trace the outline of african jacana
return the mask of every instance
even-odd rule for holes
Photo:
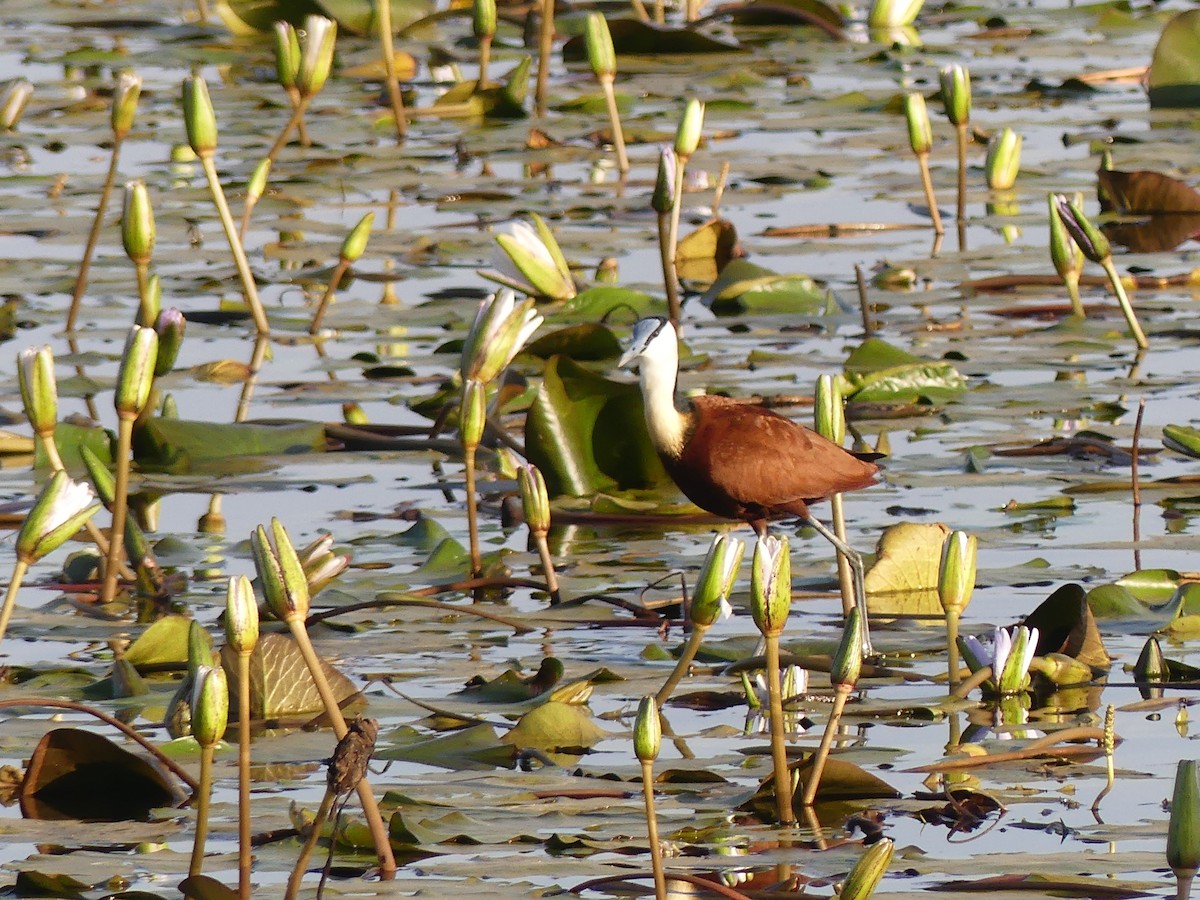
[[[837,493],[860,489],[875,483],[879,467],[806,428],[763,407],[716,396],[700,396],[677,400],[678,340],[674,326],[664,317],[649,317],[635,324],[629,346],[617,364],[622,368],[637,362],[648,432],[665,468],[684,495],[699,507],[719,516],[747,521],[761,538],[766,534],[768,519],[789,515],[798,517],[829,541],[846,558],[852,569],[856,604],[866,614],[862,556],[809,513],[809,505]]]

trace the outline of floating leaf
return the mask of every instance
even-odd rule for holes
[[[735,42],[716,38],[692,27],[674,27],[628,18],[610,18],[607,22],[616,53],[620,56],[627,55],[660,56],[664,54],[695,54],[736,52],[742,48]],[[566,42],[562,48],[563,59],[571,61],[581,61],[587,58],[586,42],[583,35],[577,35]]]
[[[949,362],[930,362],[905,365],[874,371],[864,375],[846,374],[847,388],[844,392],[845,399],[858,403],[874,402],[903,403],[928,399],[935,400],[956,396],[966,390],[966,380]]]
[[[611,735],[596,725],[589,711],[578,704],[549,701],[524,714],[510,731],[501,737],[501,742],[523,749],[537,749],[546,752],[573,752],[591,747]]]
[[[703,295],[701,300],[719,314],[732,314],[744,311],[769,312],[789,312],[797,314],[824,315],[828,310],[830,302],[828,292],[805,275],[781,275],[742,259],[733,259]]]
[[[1052,653],[1061,653],[1082,662],[1096,670],[1107,669],[1111,661],[1105,648],[1088,602],[1088,595],[1079,584],[1066,584],[1055,591],[1024,619],[1024,625],[1038,629],[1039,635],[1036,653],[1042,656]]]
[[[743,255],[734,225],[726,219],[712,219],[680,239],[677,247],[675,263],[678,276],[681,280],[696,285],[711,285],[732,260]]]
[[[324,706],[299,648],[290,636],[277,633],[267,633],[262,635],[250,659],[250,712],[253,719],[271,719],[308,715],[323,711]],[[321,665],[334,696],[346,712],[348,700],[358,694],[357,688],[348,678],[322,658]],[[236,672],[236,652],[227,646],[221,649],[221,660],[228,676],[231,710],[236,710],[238,695]]]
[[[213,877],[201,874],[188,877],[181,881],[178,888],[184,895],[195,900],[235,900],[239,896],[237,891],[228,887]]]
[[[567,319],[580,319],[588,322],[606,320],[616,312],[625,313],[630,321],[638,319],[653,312],[664,303],[646,293],[626,288],[606,285],[597,285],[582,291],[565,303],[559,311],[548,316],[550,320]]]
[[[22,814],[29,819],[79,819],[108,822],[145,819],[153,809],[180,803],[187,796],[155,759],[132,753],[97,733],[76,728],[59,728],[46,732],[34,750],[21,788],[20,799]]]
[[[1169,425],[1163,426],[1162,437],[1163,445],[1167,448],[1194,458],[1200,458],[1200,430],[1189,426]]]
[[[910,523],[906,522],[886,527],[878,542],[875,562],[864,577],[869,613],[882,615],[943,616],[944,612],[937,590],[942,549],[950,529],[942,523]]]
[[[526,701],[550,690],[561,679],[564,669],[562,662],[554,657],[546,657],[542,662],[537,672],[528,677],[523,677],[519,671],[510,668],[490,681],[477,676],[467,683],[464,693],[485,702],[502,703],[510,703]]]
[[[1168,213],[1200,213],[1200,193],[1182,181],[1154,171],[1125,171],[1102,169],[1097,172],[1098,190],[1102,211],[1114,211],[1123,215],[1148,215]]]
[[[1188,108],[1200,106],[1200,10],[1191,10],[1179,14],[1164,26],[1154,51],[1147,75],[1149,100],[1152,108]]]
[[[667,481],[644,425],[640,388],[635,384],[615,382],[584,369],[568,358],[556,355],[547,362],[542,383],[527,416],[525,438],[529,461],[540,467],[552,495],[586,496],[617,487],[641,487]]]
[[[837,801],[896,798],[902,795],[885,782],[853,763],[832,756],[827,759],[815,799],[818,804]],[[776,822],[777,812],[772,774],[765,778],[754,795],[740,807],[757,815],[763,822]],[[789,765],[789,770],[802,787],[812,770],[813,758],[811,754],[804,759]],[[802,789],[796,789],[794,793],[794,804],[798,815],[802,817],[806,813],[801,805]]]
[[[375,753],[378,759],[399,759],[447,768],[461,768],[469,766],[509,766],[513,758],[514,748],[501,742],[492,726],[480,724],[431,738],[413,729],[402,729],[389,734],[389,745]]]
[[[594,322],[590,322],[559,329],[544,335],[528,344],[522,352],[545,359],[560,354],[578,361],[604,360],[618,357],[621,352],[621,343],[608,326]]]
[[[287,21],[298,27],[302,26],[305,16],[312,14],[323,14],[321,7],[313,0],[219,0],[213,8],[224,23],[234,34],[245,36],[269,32],[275,21]]]
[[[188,638],[192,622],[191,617],[175,614],[164,616],[151,624],[126,650],[123,658],[129,663],[139,668],[173,666],[186,666],[188,659]],[[211,637],[204,631],[204,635],[211,649]]]
[[[176,472],[186,472],[198,463],[254,456],[275,456],[325,450],[325,426],[314,422],[258,423],[224,423],[152,418],[135,432],[134,455],[140,465],[168,468]]]

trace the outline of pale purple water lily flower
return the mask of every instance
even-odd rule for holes
[[[573,277],[551,230],[537,214],[530,214],[530,221],[517,221],[510,224],[508,232],[496,235],[497,250],[493,255],[494,270],[481,272],[484,276],[531,296],[561,301],[574,297],[577,292]]]
[[[974,636],[968,636],[963,639],[964,656],[973,672],[987,666],[992,668],[992,676],[988,683],[995,692],[1001,694],[1015,693],[1024,689],[1027,683],[1029,667],[1035,655],[1039,636],[1038,629],[1022,625],[1007,629],[996,626],[991,643],[985,643]]]

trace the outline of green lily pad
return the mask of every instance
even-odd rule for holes
[[[560,354],[576,360],[600,360],[616,358],[621,352],[621,344],[615,334],[605,325],[593,322],[574,325],[551,332],[540,337],[526,346],[522,352],[545,359]]]
[[[547,752],[570,752],[591,747],[610,736],[608,732],[596,725],[588,709],[582,705],[553,701],[549,701],[524,714],[513,728],[500,738],[502,742],[520,748],[538,749]]]
[[[653,313],[664,305],[662,301],[643,292],[617,286],[597,285],[586,289],[564,303],[560,310],[547,316],[550,320],[577,319],[589,322],[608,319],[614,312],[626,312],[631,321]]]
[[[124,655],[125,660],[133,666],[144,668],[154,666],[179,666],[186,665],[189,653],[188,649],[189,637],[193,620],[183,615],[172,614],[163,617],[154,622],[129,646]],[[210,649],[212,641],[207,632],[203,633]]]
[[[607,22],[617,56],[630,55],[696,54],[736,52],[741,49],[737,42],[717,38],[692,27],[674,27],[647,22],[632,18],[611,18]],[[581,61],[587,58],[586,42],[583,35],[577,35],[566,42],[562,48],[563,59],[570,61]]]
[[[238,459],[249,456],[275,456],[325,450],[325,425],[314,422],[256,423],[225,423],[153,418],[136,431],[133,447],[135,458],[140,465],[169,469],[175,472],[186,472],[199,463]]]
[[[937,590],[942,549],[950,529],[942,523],[904,523],[888,526],[878,541],[876,560],[865,576],[868,609],[871,614],[943,617],[944,612]]]
[[[619,487],[638,487],[666,483],[667,478],[645,428],[640,389],[636,384],[614,382],[587,370],[565,356],[554,356],[547,362],[542,382],[526,420],[525,441],[529,460],[541,469],[551,495],[587,496]]]
[[[1194,458],[1200,458],[1200,430],[1192,427],[1169,424],[1163,427],[1162,436],[1163,445],[1167,448]]]
[[[1200,10],[1191,10],[1179,14],[1164,27],[1154,51],[1147,77],[1149,101],[1152,108],[1190,108],[1200,106]]]
[[[734,314],[745,311],[764,312],[788,312],[796,314],[825,315],[830,303],[828,292],[805,275],[781,275],[743,259],[735,259],[729,263],[703,295],[702,300],[718,314]]]

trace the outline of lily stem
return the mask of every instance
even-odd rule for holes
[[[406,138],[408,121],[404,106],[403,96],[399,86],[396,69],[392,19],[390,2],[377,1],[376,5],[381,49],[385,70],[389,99],[395,121],[397,140],[402,142]]]
[[[1086,311],[1083,305],[1080,293],[1080,276],[1077,271],[1064,277],[1064,281],[1072,307],[1072,314],[1082,319],[1086,317]]]
[[[201,874],[208,830],[208,824],[212,782],[212,769],[215,745],[201,745],[199,789],[197,799],[197,818],[195,836],[189,867],[189,877]]]
[[[239,793],[238,816],[239,851],[239,900],[248,900],[251,896],[251,867],[252,861],[250,793],[251,777],[250,666],[251,652],[239,652],[237,658],[238,716],[238,775]]]
[[[325,676],[320,659],[312,645],[305,626],[303,615],[289,617],[287,623],[312,677],[333,728],[335,736],[339,741],[347,732],[348,728],[338,702]],[[381,872],[387,876],[397,871],[387,832],[369,781],[364,777],[356,787],[366,821],[370,829]]]
[[[642,781],[647,828],[655,887],[655,900],[666,900],[666,885],[662,859],[662,853],[659,840],[654,799],[653,770],[653,761],[647,760],[641,762]]]
[[[956,218],[961,223],[965,218],[967,153],[968,145],[968,123],[964,122],[956,125],[957,157],[958,161],[957,180],[957,197]]]
[[[288,882],[285,894],[285,900],[294,900],[298,893],[309,859],[322,831],[324,824],[327,820],[335,798],[334,792],[327,788],[313,820],[307,837],[298,856]]]
[[[765,640],[768,698],[768,706],[774,776],[774,787],[778,819],[781,826],[794,825],[796,821],[792,801],[792,788],[785,743],[785,725],[782,704],[782,690],[780,678],[779,635],[766,635]]]
[[[119,137],[114,137],[109,166],[105,181],[100,196],[95,217],[91,226],[75,283],[66,323],[66,331],[71,332],[75,330],[80,305],[88,284],[90,269],[117,173],[120,150],[124,139]]]
[[[667,280],[674,283],[678,288],[678,277],[676,263],[679,224],[681,215],[682,198],[686,167],[689,157],[677,154],[675,177],[673,188],[672,205],[667,245],[670,256],[670,270],[667,276]]]
[[[1110,255],[1103,260],[1101,264],[1105,270],[1126,320],[1129,329],[1139,349],[1148,349],[1148,341],[1141,327],[1114,263]]]
[[[345,257],[341,256],[330,278],[325,291],[313,316],[309,329],[309,333],[315,335],[319,330],[327,309],[333,298],[336,290],[340,283],[342,278],[351,265],[350,260]]]
[[[214,204],[217,209],[240,279],[244,297],[254,319],[257,331],[261,335],[269,334],[270,329],[257,290],[256,283],[247,258],[216,170],[215,163],[211,154],[201,155],[201,163],[207,179]]]
[[[104,576],[104,581],[100,599],[100,603],[110,603],[116,594],[118,578],[123,560],[125,524],[128,512],[128,492],[132,435],[136,416],[121,413],[118,422],[118,437],[114,491],[111,513],[112,519]]]
[[[656,703],[659,708],[663,707],[693,662],[704,637],[708,630],[708,626],[693,625],[689,638],[673,671],[655,696]]]
[[[960,619],[960,611],[947,609],[946,614],[946,627],[948,650],[948,683],[952,694],[959,682],[960,660],[958,642]]]
[[[626,175],[630,168],[623,134],[623,130],[614,87],[615,77],[611,74],[605,74],[600,80],[606,103],[613,135],[613,141],[617,157],[619,171],[622,176]]]
[[[538,64],[535,88],[535,112],[538,117],[545,117],[547,109],[547,95],[549,68],[552,56],[555,31],[554,21],[555,11],[555,0],[542,0],[538,44]]]
[[[466,496],[470,554],[472,578],[476,578],[480,576],[482,569],[478,530],[478,517],[476,491],[476,446],[464,446],[465,477],[465,490]]]
[[[492,42],[492,36],[488,35],[484,35],[479,38],[479,71],[476,89],[481,90],[487,86],[490,59]]]
[[[847,699],[852,689],[851,685],[835,684],[835,694],[832,709],[820,744],[813,758],[813,764],[803,793],[802,804],[806,807],[812,806],[819,788],[820,782],[829,754],[833,739],[839,725],[842,712]]]
[[[1183,874],[1177,874],[1177,881],[1176,900],[1189,900],[1191,892],[1191,888],[1195,872]]]
[[[0,611],[0,643],[3,640],[14,608],[17,595],[29,567],[29,562],[18,558],[14,565],[13,573],[6,594],[3,607]]]
[[[660,213],[657,217],[660,254],[663,276],[668,308],[668,316],[673,325],[678,326],[680,318],[680,306],[679,289],[674,267],[674,255],[671,247],[669,233],[670,225],[668,213]]]
[[[554,564],[548,543],[547,536],[544,532],[534,534],[534,539],[537,546],[550,598],[550,606],[560,605],[562,599]]]
[[[307,109],[314,95],[302,96],[297,91],[295,95],[288,94],[292,99],[292,110],[291,115],[268,152],[267,157],[273,163],[286,145],[294,128],[299,128],[302,145],[307,147],[310,142],[307,135],[303,120]]]
[[[153,327],[157,313],[151,306],[149,275],[149,263],[137,263],[136,268],[136,277],[138,289],[139,303],[136,324],[146,327]]]
[[[934,191],[929,165],[928,153],[917,154],[922,184],[927,204],[930,212],[935,233],[939,237],[944,234],[944,230]]]
[[[849,562],[843,554],[837,552],[836,557],[844,618],[848,617],[856,602],[852,569]],[[841,541],[846,542],[846,529],[843,498],[842,493],[837,493],[830,496],[832,524],[834,532]],[[865,617],[866,610],[862,611]]]

